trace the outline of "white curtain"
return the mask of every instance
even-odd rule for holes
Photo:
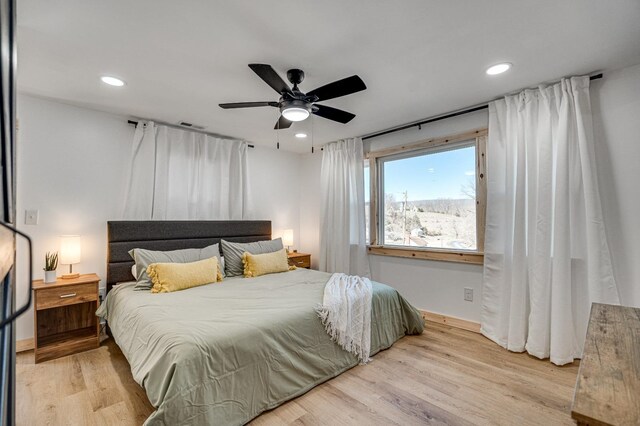
[[[598,302],[617,304],[619,299],[612,271],[611,259],[604,228],[597,182],[588,77],[575,77],[551,86],[523,92],[491,103],[489,107],[489,137],[487,145],[487,183],[488,187],[482,320],[482,333],[510,351],[526,351],[539,358],[549,358],[553,363],[561,365],[581,357],[591,303]]]
[[[139,122],[135,131],[125,193],[123,217],[127,219],[184,220],[190,219],[213,220],[244,219],[248,217],[247,144],[241,141],[223,139],[200,133],[170,127],[149,122],[145,123]]]
[[[363,146],[361,138],[343,140],[326,145],[323,150],[321,173],[321,203],[320,256],[320,270],[331,272],[338,272],[366,277],[370,276],[368,257],[366,252],[365,231],[364,192],[364,167]]]

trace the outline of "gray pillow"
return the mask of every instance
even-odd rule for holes
[[[225,273],[227,277],[243,275],[244,271],[244,267],[242,261],[242,256],[244,252],[248,252],[252,254],[261,254],[274,252],[283,249],[282,238],[277,239],[247,243],[238,243],[221,240],[221,246],[223,255],[225,259]]]
[[[136,278],[137,282],[133,290],[150,290],[153,285],[146,271],[148,266],[153,263],[187,263],[210,258],[215,256],[218,260],[218,264],[222,266],[219,244],[215,244],[201,249],[186,249],[170,251],[156,251],[144,249],[133,249],[129,251],[129,255],[134,259],[136,268],[137,276]]]

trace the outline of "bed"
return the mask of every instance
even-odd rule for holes
[[[134,379],[144,388],[151,403],[156,409],[144,424],[149,425],[163,424],[224,425],[244,424],[264,411],[273,408],[356,365],[358,361],[355,356],[343,350],[329,338],[315,310],[322,300],[325,284],[331,274],[303,269],[251,278],[229,277],[222,282],[167,294],[153,294],[147,291],[134,291],[130,267],[132,262],[121,254],[134,247],[167,250],[191,247],[201,248],[223,239],[246,242],[270,239],[271,226],[269,221],[127,222],[108,222],[109,251],[107,279],[108,295],[99,312],[108,322],[111,334],[129,362]],[[391,287],[373,282],[371,354],[387,348],[404,335],[422,333],[423,322],[418,312]]]

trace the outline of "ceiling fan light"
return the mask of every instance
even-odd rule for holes
[[[296,107],[290,107],[283,110],[282,113],[285,119],[293,122],[302,121],[306,119],[310,114],[308,110],[304,108]]]

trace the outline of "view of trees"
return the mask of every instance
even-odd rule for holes
[[[476,250],[476,198],[475,145],[470,144],[453,149],[418,155],[406,158],[391,159],[384,162],[384,180],[382,184],[384,199],[380,201],[383,226],[377,240],[385,245],[410,246],[463,250]],[[368,168],[365,168],[365,181],[367,188],[369,184]],[[369,202],[366,208],[367,223],[369,214]],[[367,239],[370,230],[367,225]]]
[[[469,179],[468,183],[463,185],[460,192],[466,195],[467,199],[456,199],[442,198],[431,200],[409,200],[410,196],[407,192],[402,193],[399,201],[394,194],[385,194],[384,205],[384,245],[416,246],[436,248],[476,250],[476,218],[475,179]],[[367,204],[367,217],[369,212]]]

